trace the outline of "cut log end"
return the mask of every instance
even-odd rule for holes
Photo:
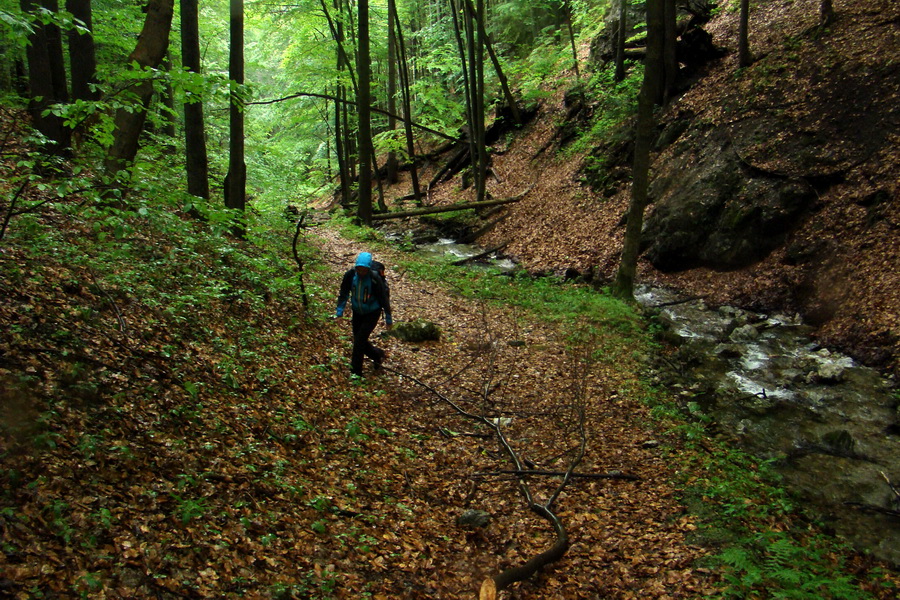
[[[496,586],[493,578],[488,578],[483,581],[481,588],[479,596],[479,600],[496,600],[497,592]]]

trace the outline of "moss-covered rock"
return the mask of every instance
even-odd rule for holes
[[[396,323],[391,330],[385,332],[385,335],[395,337],[403,341],[411,343],[419,343],[427,341],[439,341],[441,333],[439,326],[432,322],[418,319],[416,321]]]

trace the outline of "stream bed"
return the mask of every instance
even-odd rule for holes
[[[885,481],[900,482],[900,436],[896,392],[892,384],[875,370],[859,365],[849,357],[820,346],[811,336],[813,330],[795,316],[759,314],[727,306],[710,308],[701,300],[690,300],[664,289],[641,287],[635,295],[644,306],[658,311],[659,319],[680,344],[677,354],[679,397],[712,419],[716,430],[760,458],[771,459],[787,485],[817,512],[828,526],[859,549],[900,565],[900,500]]]

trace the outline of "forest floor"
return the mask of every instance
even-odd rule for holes
[[[562,327],[534,314],[480,301],[391,272],[389,276],[395,316],[406,321],[421,319],[437,323],[443,332],[441,341],[412,346],[389,336],[379,343],[388,351],[389,387],[400,390],[405,401],[381,408],[397,417],[394,423],[432,438],[430,448],[418,453],[426,461],[415,472],[407,473],[404,500],[420,516],[396,531],[403,540],[445,540],[427,560],[437,579],[406,558],[400,559],[423,587],[435,589],[435,597],[463,597],[491,573],[525,561],[550,547],[555,539],[548,526],[531,515],[513,480],[498,473],[513,468],[492,437],[436,436],[441,430],[472,431],[474,424],[455,414],[451,407],[423,389],[393,379],[400,373],[413,375],[471,410],[485,408],[483,389],[490,388],[489,411],[513,419],[504,431],[523,458],[538,469],[565,470],[568,456],[578,444],[565,413],[581,402],[586,413],[587,451],[579,473],[623,473],[637,477],[638,481],[594,480],[572,481],[560,498],[560,517],[572,526],[572,545],[563,561],[518,588],[512,597],[596,598],[615,597],[673,597],[705,595],[712,590],[717,578],[710,571],[696,568],[696,562],[708,552],[688,541],[695,527],[675,495],[672,435],[662,450],[646,407],[634,392],[633,358],[592,364],[588,372],[567,343]],[[323,248],[335,271],[352,264],[357,252],[367,249],[325,231]],[[454,525],[455,517],[468,508],[484,510],[494,517],[484,532],[466,533]],[[555,477],[543,482],[531,481],[538,501],[546,501],[558,481]],[[376,258],[397,265],[398,258],[385,249]],[[476,485],[475,473],[494,473]],[[444,573],[454,573],[453,580],[441,580]]]
[[[257,299],[252,269],[230,270],[239,253],[224,249],[194,253],[189,242],[143,228],[88,257],[77,247],[97,234],[89,224],[49,212],[38,217],[37,239],[54,238],[55,255],[21,245],[18,228],[0,256],[0,317],[5,333],[0,344],[0,456],[3,491],[0,495],[0,595],[9,597],[174,598],[474,598],[484,579],[546,550],[556,539],[551,527],[530,512],[506,470],[512,467],[486,428],[462,418],[416,379],[465,407],[513,419],[502,429],[523,460],[539,469],[561,470],[579,444],[577,411],[583,408],[587,451],[577,471],[608,477],[571,480],[554,505],[572,540],[567,555],[534,578],[513,587],[511,598],[669,598],[705,596],[716,588],[721,576],[697,563],[709,552],[690,541],[696,526],[676,496],[678,435],[655,430],[637,380],[639,350],[607,343],[605,360],[583,362],[604,340],[592,339],[573,349],[560,324],[539,314],[464,297],[450,286],[424,282],[409,271],[389,271],[396,318],[433,320],[444,330],[440,341],[411,345],[388,336],[380,342],[389,352],[385,370],[356,383],[347,376],[349,320],[328,321],[341,273],[367,245],[348,241],[327,228],[309,237],[322,253],[310,275],[316,316],[304,314],[295,294]],[[465,509],[482,509],[492,516],[490,525],[473,531],[455,523]],[[559,478],[528,478],[537,500],[545,502]],[[612,327],[641,327],[627,315],[605,317]],[[205,283],[226,282],[228,293],[203,297]],[[382,247],[376,256],[393,266],[403,262],[397,253]]]

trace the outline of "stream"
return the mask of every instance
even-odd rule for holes
[[[761,459],[771,460],[787,486],[832,530],[859,549],[896,565],[900,563],[900,499],[886,480],[900,484],[900,416],[896,391],[876,370],[859,365],[849,357],[818,345],[812,337],[813,330],[796,316],[755,313],[728,306],[709,307],[700,299],[688,299],[671,290],[641,286],[636,292],[637,301],[654,312],[678,347],[671,374],[659,376],[681,403],[713,420],[712,431],[727,437]],[[447,263],[481,253],[477,246],[458,244],[449,238],[416,245],[416,253]],[[516,266],[511,260],[495,256],[484,261],[467,263],[472,267],[495,267],[507,272]]]
[[[882,559],[900,565],[900,500],[886,480],[900,483],[900,435],[896,394],[890,382],[873,369],[859,365],[849,357],[818,345],[811,336],[814,330],[795,316],[759,314],[727,306],[712,308],[699,299],[689,300],[669,290],[641,287],[636,295],[642,305],[659,311],[659,318],[678,342],[679,398],[714,420],[714,429],[762,459],[773,459],[776,470],[829,527],[857,547]]]

